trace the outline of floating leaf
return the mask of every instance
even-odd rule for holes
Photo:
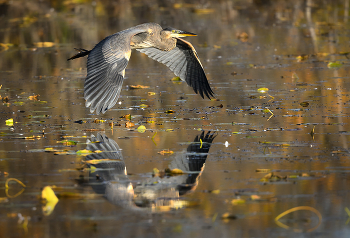
[[[266,88],[260,88],[256,90],[260,93],[265,93],[270,89]]]
[[[52,47],[56,44],[53,42],[38,42],[34,43],[35,46],[40,48],[47,47]]]
[[[144,133],[146,131],[146,127],[144,125],[140,125],[137,129],[138,132],[140,133]]]
[[[309,58],[309,55],[300,55],[296,57],[297,61],[300,62],[305,60]]]
[[[172,110],[168,110],[164,112],[170,114],[175,113],[176,112]]]
[[[241,32],[241,33],[237,35],[237,38],[242,42],[247,42],[249,37],[247,33],[245,32]]]
[[[149,106],[150,105],[142,104],[138,106],[141,108],[148,108]]]
[[[309,106],[309,102],[302,102],[299,104],[303,107],[305,107]]]
[[[47,148],[45,148],[45,152],[51,152],[55,151],[55,149],[51,147]]]
[[[172,169],[171,172],[171,174],[184,174],[184,172],[180,169],[174,168],[176,169]]]
[[[131,120],[131,114],[127,114],[120,117],[121,118],[125,118],[127,120]]]
[[[166,132],[173,132],[175,130],[173,129],[166,129]]]
[[[149,88],[149,86],[137,85],[129,85],[129,88],[132,89],[145,89]]]
[[[6,125],[9,126],[13,126],[13,118],[8,119],[6,121]]]
[[[148,96],[153,96],[157,94],[154,92],[148,92]]]
[[[135,124],[131,122],[127,121],[125,124],[126,129],[127,128],[130,128],[134,126],[135,126]]]
[[[163,150],[159,152],[158,153],[162,155],[168,154],[172,154],[175,152],[168,150],[170,149],[166,150]]]
[[[93,152],[89,150],[84,149],[82,150],[78,150],[76,153],[76,154],[81,155],[87,155],[93,153]]]
[[[329,68],[338,68],[344,65],[340,62],[338,61],[334,62],[329,62],[327,66]]]
[[[220,192],[220,191],[221,190],[218,189],[210,191],[210,193],[217,194],[221,193]]]
[[[61,143],[65,145],[66,146],[73,146],[77,145],[77,142],[72,140],[65,140],[61,141],[57,141],[57,143]]]
[[[161,172],[156,168],[154,168],[152,173],[154,177],[155,176],[159,176],[159,172]]]
[[[243,199],[234,199],[232,200],[231,201],[232,206],[233,205],[244,204],[246,201]]]
[[[36,100],[37,102],[39,95],[40,97],[39,93],[38,95],[29,96],[28,99],[31,100]]]
[[[105,120],[103,120],[97,119],[92,122],[97,123],[103,123],[107,121]]]
[[[46,216],[50,215],[53,211],[55,207],[59,200],[52,189],[52,187],[50,186],[46,186],[42,191],[42,193],[41,198],[45,200],[46,200],[46,204],[42,209],[45,216]]]
[[[22,106],[24,103],[25,102],[17,101],[13,103],[16,105]]]
[[[181,81],[180,77],[174,77],[170,80],[175,81]]]
[[[101,163],[114,162],[117,160],[113,159],[96,159],[92,160],[89,160],[83,161],[88,164],[93,164],[95,165]]]
[[[256,172],[261,173],[270,173],[271,171],[271,169],[256,169]]]

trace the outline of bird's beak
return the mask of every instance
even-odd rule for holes
[[[174,37],[180,37],[193,36],[197,36],[197,34],[192,33],[184,31],[178,30],[176,31],[171,33],[171,36]]]

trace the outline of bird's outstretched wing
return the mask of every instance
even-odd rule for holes
[[[120,45],[115,45],[118,38],[120,38],[118,34],[106,38],[95,46],[93,50],[89,54],[87,64],[87,75],[84,86],[84,97],[86,101],[86,107],[90,107],[90,112],[93,113],[96,109],[96,114],[103,113],[115,105],[119,97],[122,86],[125,73],[125,69],[128,63],[131,53],[130,42],[123,42],[122,39]]]
[[[188,85],[194,89],[195,93],[200,94],[203,99],[205,94],[209,99],[214,94],[209,84],[204,71],[197,54],[192,44],[180,38],[176,38],[177,40],[176,47],[169,51],[163,51],[156,48],[150,47],[152,48],[136,49],[139,51],[146,54],[149,57],[157,61],[166,65],[177,76],[181,79],[187,82]]]

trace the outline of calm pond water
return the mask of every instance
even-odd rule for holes
[[[350,88],[349,61],[349,0],[328,1],[201,1],[190,3],[171,1],[85,1],[5,1],[0,4],[0,94],[1,98],[0,121],[0,222],[1,237],[331,237],[350,237],[350,173],[349,150],[350,123],[349,92]],[[75,54],[73,47],[90,49],[106,36],[143,22],[153,22],[199,34],[188,39],[197,50],[217,100],[203,99],[184,83],[172,81],[173,73],[163,65],[138,52],[133,53],[126,71],[126,77],[118,104],[102,116],[93,114],[84,106],[83,87],[86,74],[86,57],[67,62],[67,58]],[[56,205],[48,204],[40,200],[42,189],[51,185],[59,200]],[[25,188],[11,179],[7,190],[5,184],[11,177],[25,183]],[[130,85],[143,85],[149,88],[132,90]],[[180,169],[185,174],[176,174],[174,169]],[[139,129],[142,124],[147,130]]]

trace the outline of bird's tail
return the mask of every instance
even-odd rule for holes
[[[91,50],[87,50],[79,48],[80,49],[75,48],[74,49],[78,51],[78,53],[68,59],[67,60],[67,61],[78,58],[83,57],[87,55],[91,52]]]

